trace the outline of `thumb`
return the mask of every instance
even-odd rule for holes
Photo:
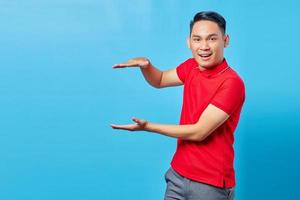
[[[139,119],[134,117],[135,118],[132,118],[133,121],[139,125],[145,125],[146,121],[146,120]]]
[[[132,120],[138,124],[140,126],[144,126],[149,122],[147,120],[135,118],[132,118]]]
[[[134,120],[134,122],[139,124],[140,122],[141,121],[137,118],[133,117],[132,120],[133,122]]]

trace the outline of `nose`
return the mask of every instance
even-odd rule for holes
[[[205,50],[209,50],[210,48],[207,41],[205,40],[203,40],[200,45],[200,50],[205,51]]]

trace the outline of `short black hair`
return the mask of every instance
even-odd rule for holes
[[[226,22],[223,16],[222,16],[216,12],[212,11],[204,11],[197,13],[194,17],[192,21],[191,19],[190,26],[190,35],[193,27],[196,22],[203,20],[211,21],[217,23],[217,24],[223,33],[224,35],[226,31]]]

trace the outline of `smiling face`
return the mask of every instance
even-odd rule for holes
[[[190,37],[188,39],[188,45],[192,52],[193,56],[199,65],[200,70],[203,70],[215,67],[223,61],[224,57],[224,48],[228,45],[229,41],[229,36],[224,34],[220,28],[219,28],[218,24],[212,21],[205,20],[201,20],[196,22],[193,26]]]

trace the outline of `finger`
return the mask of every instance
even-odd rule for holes
[[[114,128],[118,129],[123,128],[128,128],[131,126],[129,125],[121,125],[111,124],[111,127]]]
[[[146,121],[147,120],[139,119],[134,117],[134,118],[131,119],[139,125],[144,125]]]
[[[137,118],[133,117],[132,120],[133,121],[139,124],[141,120]]]
[[[134,130],[134,125],[130,124],[126,125],[119,125],[111,124],[111,127],[114,129],[118,129],[127,130],[131,131]]]
[[[113,65],[114,70],[115,69],[118,68],[133,67],[140,67],[135,63],[121,63]]]
[[[134,121],[138,120],[138,118],[132,117],[132,121]]]
[[[114,63],[113,68],[121,68],[128,67],[128,64],[124,63],[118,63],[120,64],[115,64]]]

